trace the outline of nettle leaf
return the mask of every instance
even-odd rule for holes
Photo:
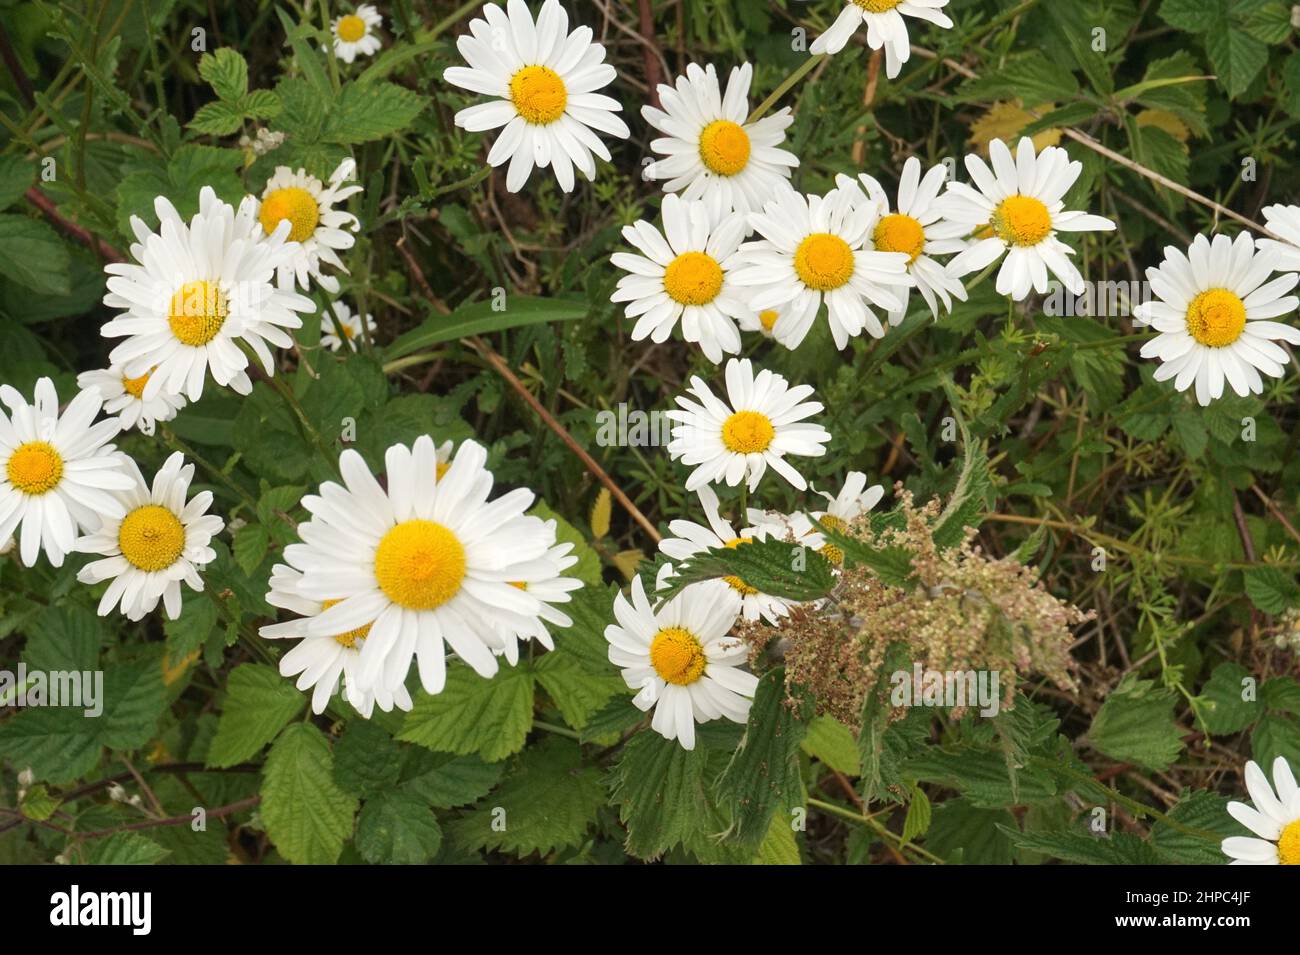
[[[35,618],[29,628],[30,634],[22,657],[30,668],[47,671],[84,671],[97,669],[104,633],[102,620],[92,611],[79,605],[66,603],[47,607]]]
[[[22,155],[0,155],[0,211],[17,202],[35,182],[36,172],[36,165]]]
[[[919,781],[931,782],[957,790],[967,797],[973,805],[983,808],[997,808],[1049,799],[1057,793],[1056,781],[1045,771],[1036,767],[1020,767],[1013,782],[1003,753],[981,748],[959,745],[945,748],[929,747],[905,761],[904,771]]]
[[[863,566],[871,570],[885,585],[901,587],[910,586],[914,579],[913,554],[904,547],[892,545],[877,547],[845,534],[841,530],[817,521],[813,521],[830,544],[839,549],[844,556],[845,567]]]
[[[243,56],[233,48],[223,47],[209,53],[205,53],[200,57],[198,68],[199,75],[210,85],[221,100],[232,101],[240,100],[247,92],[248,84],[248,66]]]
[[[1205,35],[1206,50],[1219,81],[1232,99],[1240,96],[1264,67],[1268,60],[1267,44],[1236,24],[1230,23],[1223,29],[1212,30]]]
[[[92,865],[153,865],[168,855],[169,851],[141,834],[132,832],[119,832],[90,843],[86,863]]]
[[[1130,833],[1120,832],[1103,835],[1080,829],[1070,829],[1042,832],[1021,832],[1012,827],[999,827],[1018,848],[1037,852],[1066,862],[1097,865],[1154,865],[1161,861],[1155,849],[1145,841]]]
[[[152,739],[157,731],[159,720],[168,707],[161,663],[161,647],[141,661],[117,664],[105,671],[103,692],[104,698],[102,717],[90,721],[97,724],[98,736],[103,745],[113,749],[131,750],[142,747]]]
[[[357,818],[356,846],[363,859],[372,863],[423,864],[437,854],[442,842],[442,830],[431,809],[417,796],[402,792],[380,792],[366,802]]]
[[[1277,677],[1266,682],[1261,689],[1261,697],[1265,705],[1272,710],[1281,710],[1300,715],[1300,683],[1293,679],[1285,677]]]
[[[451,808],[475,802],[492,789],[500,780],[505,764],[484,762],[479,756],[455,756],[410,747],[402,773],[401,789],[417,796],[427,804],[436,808]]]
[[[813,714],[813,700],[803,694],[791,702],[787,700],[784,668],[775,668],[760,679],[743,738],[717,783],[718,804],[733,813],[728,838],[756,851],[778,811],[787,811],[797,806],[804,795],[798,769],[798,753]]]
[[[291,862],[301,864],[332,864],[337,860],[345,840],[351,836],[357,807],[357,799],[338,787],[333,778],[333,758],[327,738],[313,724],[301,722],[285,728],[272,747],[263,770],[261,813],[268,835],[280,853]]]
[[[1206,32],[1216,25],[1223,16],[1224,8],[1220,0],[1164,0],[1159,9],[1159,16],[1172,26],[1182,30],[1195,33]]]
[[[849,729],[833,717],[820,714],[811,721],[801,746],[805,752],[828,767],[849,776],[858,776],[862,767],[856,740]]]
[[[68,250],[53,229],[45,223],[18,214],[0,214],[0,275],[30,290],[47,295],[65,296],[71,293],[70,260]]]
[[[579,844],[607,798],[597,768],[584,763],[579,745],[566,739],[548,737],[519,756],[507,773],[501,786],[475,808],[451,824],[449,828],[458,844],[470,851],[485,849],[512,853],[521,857],[536,853],[545,854]]]
[[[437,751],[464,755],[475,753],[490,761],[498,761],[520,750],[533,723],[534,674],[524,667],[504,667],[490,680],[485,680],[464,664],[455,663],[448,666],[446,684],[442,692],[436,695],[418,694],[397,738]]]
[[[216,733],[208,752],[206,764],[214,769],[233,766],[255,755],[268,743],[272,741],[286,724],[300,713],[307,698],[272,667],[259,664],[243,664],[231,671],[227,684],[227,691]]]
[[[69,782],[85,775],[99,763],[101,745],[97,731],[97,720],[85,717],[81,709],[62,707],[29,707],[0,722],[0,756],[12,765],[31,769],[36,779],[56,784]]]
[[[907,669],[910,663],[906,645],[896,642],[887,649],[876,685],[868,691],[864,697],[858,745],[862,792],[868,802],[883,798],[898,798],[897,791],[891,793],[891,787],[896,787],[900,780],[896,772],[890,772],[895,766],[888,764],[887,743],[892,728],[890,721],[892,707],[889,698],[890,674]]]
[[[608,661],[608,644],[604,637],[604,630],[610,619],[614,590],[602,586],[590,586],[574,593],[572,602],[560,606],[575,622],[567,629],[552,627],[555,649],[542,655],[533,668],[538,681],[560,710],[569,725],[579,730],[617,694],[628,692],[621,675]]]
[[[388,81],[363,85],[353,83],[345,85],[327,114],[321,137],[326,143],[355,144],[390,137],[406,129],[424,109],[429,99]]]
[[[1250,700],[1242,699],[1248,686],[1254,688],[1255,678],[1247,669],[1233,662],[1218,665],[1202,690],[1201,698],[1206,704],[1200,712],[1206,731],[1214,735],[1227,735],[1241,731],[1254,723],[1264,713],[1264,707],[1257,697],[1262,692],[1258,687]]]
[[[688,584],[700,581],[734,576],[763,593],[798,601],[815,600],[829,593],[835,582],[833,565],[821,554],[799,544],[769,538],[765,540],[753,540],[733,548],[714,548],[698,554],[675,566],[675,572],[663,588],[655,592],[656,599],[669,599],[682,591]]]
[[[958,798],[946,800],[933,808],[931,823],[925,837],[925,848],[950,864],[991,865],[1007,865],[1013,861],[1014,848],[1006,832],[1016,829],[1015,817],[1006,809],[985,809],[974,806],[968,799]]]
[[[1173,690],[1157,686],[1153,681],[1141,680],[1130,675],[1111,692],[1094,718],[1087,736],[1094,748],[1105,755],[1122,762],[1131,762],[1149,769],[1164,770],[1174,763],[1183,749],[1180,730],[1173,717],[1177,696]]]
[[[656,859],[679,844],[687,844],[699,833],[708,801],[705,786],[708,752],[702,747],[687,751],[676,742],[667,740],[652,730],[642,730],[629,739],[622,749],[610,777],[612,798],[619,808],[620,819],[627,828],[626,851],[644,860]]]
[[[334,779],[344,791],[360,796],[367,797],[391,789],[400,777],[402,755],[401,748],[383,728],[368,720],[353,719],[349,721],[344,731],[334,744]]]
[[[1219,845],[1225,837],[1245,834],[1244,829],[1227,812],[1228,797],[1204,790],[1198,790],[1183,793],[1179,802],[1165,814],[1173,824],[1158,819],[1152,824],[1150,842],[1166,863],[1189,865],[1222,864],[1226,859]]]
[[[1243,573],[1245,591],[1254,606],[1263,612],[1275,616],[1300,603],[1300,588],[1297,584],[1294,576],[1278,568],[1265,565],[1258,565],[1246,569]]]
[[[1077,80],[1066,64],[1037,51],[1008,57],[998,70],[989,71],[985,76],[965,82],[960,90],[960,98],[965,102],[1005,99],[1021,99],[1028,108],[1051,102],[1057,103],[1074,98],[1080,92]]]
[[[1270,712],[1260,719],[1252,733],[1251,744],[1253,757],[1261,766],[1270,767],[1277,757],[1284,757],[1293,766],[1300,765],[1300,721],[1287,714]]]

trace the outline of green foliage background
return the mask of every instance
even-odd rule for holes
[[[265,381],[246,399],[212,388],[161,433],[120,441],[149,474],[173,448],[186,449],[235,532],[221,535],[204,594],[189,594],[179,621],[100,619],[72,561],[60,570],[0,558],[0,665],[106,670],[106,716],[93,721],[65,708],[0,709],[0,861],[9,862],[634,862],[1222,862],[1217,840],[1240,831],[1224,810],[1246,759],[1300,761],[1298,658],[1274,639],[1297,630],[1300,480],[1295,369],[1256,399],[1228,397],[1206,409],[1152,379],[1129,318],[1050,318],[1035,301],[1010,312],[988,282],[938,324],[918,310],[880,342],[860,337],[839,354],[821,325],[796,353],[748,340],[748,354],[819,393],[832,450],[804,471],[819,486],[835,486],[850,467],[928,498],[954,492],[963,455],[986,447],[987,489],[963,514],[988,550],[1034,561],[1052,592],[1098,614],[1078,632],[1079,694],[1030,683],[998,724],[920,711],[889,725],[867,712],[862,735],[786,701],[779,669],[763,676],[748,726],[706,724],[692,753],[643,729],[602,638],[615,587],[650,540],[619,506],[606,510],[591,474],[466,339],[483,334],[514,373],[656,524],[695,513],[679,468],[659,448],[596,448],[596,411],[612,407],[665,408],[692,374],[719,377],[694,348],[630,342],[628,323],[610,302],[622,225],[657,214],[658,187],[639,178],[651,133],[639,116],[651,62],[754,62],[756,101],[802,64],[791,30],[823,31],[839,2],[685,0],[653,5],[653,51],[636,38],[636,0],[565,4],[607,44],[632,135],[593,183],[565,196],[540,172],[518,196],[483,169],[484,138],[455,130],[451,117],[471,99],[441,81],[472,4],[399,0],[386,6],[384,51],[349,67],[320,54],[322,4],[177,0],[0,1],[16,68],[0,76],[0,380],[27,392],[45,374],[70,396],[77,371],[105,365],[102,255],[130,243],[129,221],[164,193],[188,216],[205,184],[235,204],[283,164],[325,175],[354,155],[365,192],[351,201],[363,224],[342,294],[380,321],[376,341],[345,357],[321,351],[312,321],[280,368],[333,454],[351,418],[359,451],[378,469],[386,446],[422,434],[484,442],[499,484],[532,486],[582,556],[574,628],[489,682],[454,664],[444,693],[366,722],[340,707],[314,719],[255,628],[274,617],[264,598],[271,563],[294,535],[300,497],[331,470]],[[1074,128],[1137,164],[1254,219],[1268,202],[1299,202],[1300,42],[1289,5],[1272,0],[955,0],[952,32],[909,21],[918,53],[895,82],[879,77],[865,106],[869,54],[858,41],[788,93],[798,188],[821,193],[839,172],[868,171],[892,185],[906,156],[934,162],[972,151],[972,128],[995,103],[1020,101],[1029,133]],[[1082,242],[1078,261],[1088,279],[1137,282],[1165,245],[1235,223],[1068,137],[1061,141],[1086,168],[1066,204],[1117,219],[1118,231]],[[287,136],[281,148],[258,158],[237,143],[260,125]],[[777,510],[803,506],[798,494],[768,480],[761,503]],[[944,420],[956,411],[971,431],[965,443],[944,440]],[[206,831],[188,825],[193,806],[207,808]],[[1091,831],[1095,806],[1106,810],[1106,833]],[[489,307],[496,288],[508,293],[505,313]]]

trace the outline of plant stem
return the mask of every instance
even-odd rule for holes
[[[772,94],[757,107],[746,121],[748,126],[762,118],[782,97],[819,64],[827,58],[827,54],[817,54],[810,57],[794,71],[774,90]]]

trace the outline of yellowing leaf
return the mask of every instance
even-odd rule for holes
[[[629,582],[634,578],[637,567],[644,558],[644,553],[639,549],[631,549],[620,552],[613,556],[612,560],[616,567]]]
[[[1139,127],[1148,126],[1158,128],[1166,132],[1184,145],[1184,151],[1188,151],[1186,145],[1190,137],[1190,131],[1187,125],[1176,115],[1166,110],[1145,109],[1136,116],[1136,121]]]
[[[161,659],[161,663],[164,684],[169,687],[182,677],[193,663],[199,658],[200,651],[196,649],[185,655],[173,663],[168,654],[164,653]]]
[[[1038,118],[1023,108],[1022,101],[1018,99],[1013,101],[995,103],[983,116],[971,125],[971,138],[979,147],[981,151],[987,154],[990,141],[997,138],[1012,144],[1023,130]],[[1054,128],[1041,131],[1031,138],[1037,151],[1060,143],[1061,130]],[[1056,108],[1050,103],[1036,107],[1036,112],[1041,116]]]
[[[612,505],[611,492],[606,488],[602,488],[598,494],[592,508],[589,522],[594,538],[601,538],[607,535],[610,528]]]

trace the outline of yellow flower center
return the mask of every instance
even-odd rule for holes
[[[207,344],[219,333],[228,315],[228,300],[216,283],[201,280],[184,283],[171,299],[169,314],[169,325],[176,338],[185,345],[197,347]]]
[[[848,243],[838,236],[828,233],[815,233],[805,238],[798,247],[795,256],[795,270],[804,284],[810,288],[824,292],[840,288],[850,280],[854,272],[854,255]]]
[[[154,369],[139,377],[133,378],[123,375],[122,380],[122,385],[126,393],[130,395],[138,400],[142,400],[144,390]]]
[[[361,17],[351,13],[340,18],[337,25],[337,33],[340,40],[350,43],[355,43],[364,37],[367,31],[365,22]]]
[[[712,302],[721,291],[724,279],[722,268],[711,256],[700,252],[687,252],[674,259],[667,267],[664,278],[664,287],[668,295],[680,304],[698,306]]]
[[[511,586],[524,591],[527,591],[528,585],[526,581],[512,581],[508,582]]]
[[[444,462],[439,460],[436,464],[436,479],[440,481],[445,476],[451,465],[450,461]]]
[[[259,213],[259,219],[267,236],[273,234],[281,221],[288,219],[291,224],[288,240],[295,242],[304,242],[313,235],[321,217],[318,202],[306,189],[294,186],[277,189],[263,197]]]
[[[853,0],[854,3],[866,12],[875,13],[882,13],[890,11],[899,5],[904,0]]]
[[[757,589],[749,585],[740,576],[730,575],[722,578],[726,583],[743,596],[753,595],[758,593]],[[742,545],[751,543],[751,539],[735,538],[726,542],[724,546],[729,549],[734,549]]]
[[[64,469],[62,456],[52,445],[43,441],[31,441],[18,446],[8,460],[6,470],[8,480],[17,490],[30,495],[43,495],[56,487],[62,478]]]
[[[749,136],[741,126],[729,120],[716,120],[705,127],[701,133],[699,147],[701,159],[707,168],[717,175],[734,176],[744,170],[750,160],[751,144]]]
[[[466,558],[463,546],[454,533],[443,525],[423,519],[414,519],[399,524],[389,530],[381,540],[375,554],[375,575],[381,589],[394,603],[407,609],[428,610],[444,604],[458,593],[466,572]]]
[[[770,334],[773,330],[776,323],[779,317],[779,313],[775,310],[768,309],[760,313],[759,318],[760,323],[765,330]]]
[[[1300,865],[1300,818],[1289,824],[1280,835],[1278,845],[1279,862],[1283,865]]]
[[[511,99],[519,115],[528,122],[535,125],[548,125],[558,120],[565,113],[568,97],[567,89],[561,76],[547,66],[526,66],[514,74],[510,82]]]
[[[901,252],[909,255],[909,263],[914,262],[922,254],[926,240],[923,228],[918,220],[910,216],[902,214],[892,214],[882,218],[875,228],[873,238],[877,250],[885,252]]]
[[[358,649],[357,642],[365,639],[371,630],[372,624],[367,624],[361,627],[334,636],[334,640],[341,645],[349,649]],[[322,611],[327,610],[341,601],[332,599],[322,602]]]
[[[688,685],[698,680],[704,672],[706,660],[702,645],[692,633],[680,627],[668,627],[660,630],[653,638],[650,649],[651,662],[658,675],[668,683],[679,685]]]
[[[770,419],[762,413],[753,411],[739,411],[732,414],[723,424],[721,437],[726,448],[734,453],[742,454],[759,453],[764,451],[768,448],[775,436],[775,429]]]
[[[1002,201],[994,211],[990,224],[996,234],[1008,244],[1025,247],[1038,245],[1052,232],[1052,219],[1047,207],[1039,199],[1021,195],[1013,195]]]
[[[843,551],[836,545],[828,542],[818,550],[827,560],[836,565],[842,564],[844,559]],[[826,514],[818,519],[822,525],[832,530],[843,533],[846,526],[843,520],[830,514]]]
[[[1200,293],[1189,304],[1186,315],[1188,333],[1199,343],[1211,347],[1222,347],[1232,344],[1241,336],[1246,324],[1246,310],[1243,301],[1235,294],[1225,289],[1217,288]]]
[[[167,508],[157,505],[145,505],[132,510],[121,523],[118,536],[119,547],[124,557],[135,567],[146,572],[160,571],[172,566],[182,554],[185,542],[185,529],[175,514]]]

